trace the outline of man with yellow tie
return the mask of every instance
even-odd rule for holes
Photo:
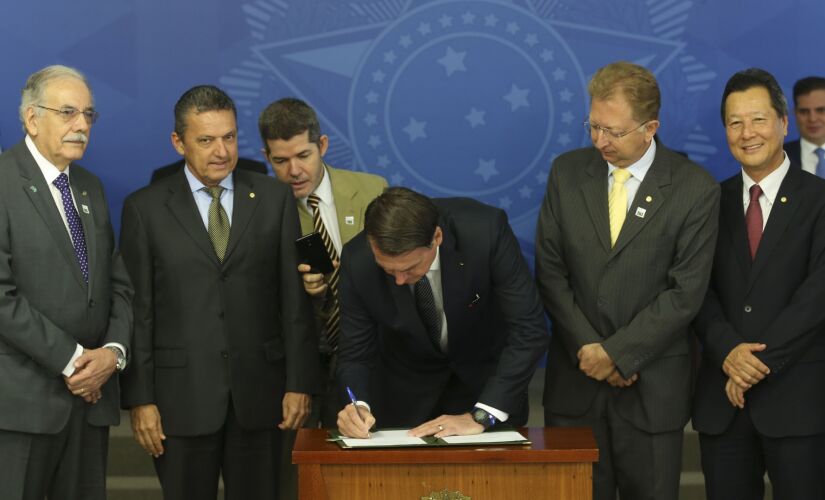
[[[586,126],[594,146],[565,153],[554,160],[539,217],[536,241],[536,275],[544,306],[552,321],[552,336],[547,365],[544,400],[546,425],[592,426],[601,453],[594,470],[594,500],[615,499],[617,489],[622,498],[677,499],[681,464],[682,431],[690,415],[691,352],[688,325],[698,311],[708,284],[718,223],[719,188],[713,178],[697,164],[663,146],[654,137],[659,126],[660,91],[654,76],[645,67],[620,61],[598,69],[588,86],[592,104]]]

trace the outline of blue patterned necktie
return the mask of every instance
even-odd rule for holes
[[[87,248],[82,225],[78,214],[75,208],[69,186],[69,180],[67,174],[61,173],[52,183],[60,190],[64,211],[68,225],[74,249],[76,258],[85,282],[88,283],[88,278],[89,274],[88,267]]]
[[[820,178],[825,178],[825,150],[820,147],[814,150],[814,152],[817,156],[818,160],[815,171],[817,176],[822,177]]]

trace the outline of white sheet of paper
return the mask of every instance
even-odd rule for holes
[[[527,439],[518,432],[514,431],[498,431],[493,432],[462,436],[451,436],[442,438],[443,441],[452,444],[486,444],[508,442],[512,442],[527,441]]]
[[[344,444],[350,447],[387,447],[409,445],[423,445],[427,443],[422,439],[415,437],[411,437],[407,435],[408,429],[403,429],[399,430],[388,430],[373,432],[370,439],[343,438]]]

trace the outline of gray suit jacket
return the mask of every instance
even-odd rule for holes
[[[689,416],[691,374],[689,324],[700,307],[708,283],[718,223],[719,187],[710,175],[698,165],[658,144],[655,159],[634,199],[615,246],[611,249],[609,232],[607,165],[595,148],[579,149],[560,156],[553,164],[539,218],[536,246],[536,273],[543,302],[553,324],[545,390],[545,405],[553,413],[568,416],[580,416],[590,407],[599,387],[608,384],[590,379],[578,369],[577,350],[587,343],[601,343],[625,379],[638,373],[640,379],[630,388],[612,390],[616,409],[635,426],[650,433],[682,429]]]
[[[21,142],[0,156],[0,375],[0,429],[33,433],[56,433],[67,423],[75,396],[66,389],[62,374],[78,343],[87,348],[97,348],[108,342],[117,342],[130,349],[132,318],[131,302],[133,293],[124,267],[114,247],[113,233],[101,183],[94,175],[76,164],[70,167],[70,182],[84,230],[89,264],[89,284],[84,283],[70,238],[44,178],[25,143]],[[104,386],[102,399],[88,411],[88,421],[95,425],[113,425],[119,422],[119,400],[117,377],[113,376]]]

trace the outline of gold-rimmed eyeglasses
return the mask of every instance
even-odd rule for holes
[[[79,114],[83,115],[87,123],[91,125],[95,123],[99,117],[99,113],[93,109],[80,110],[76,108],[67,106],[59,109],[52,108],[40,105],[35,105],[36,107],[57,113],[66,123],[73,122]]]
[[[600,131],[604,133],[609,137],[613,139],[620,139],[632,133],[650,122],[649,119],[633,128],[622,132],[612,130],[612,129],[603,127],[585,120],[584,124],[583,124],[586,130],[592,135],[597,135]]]

